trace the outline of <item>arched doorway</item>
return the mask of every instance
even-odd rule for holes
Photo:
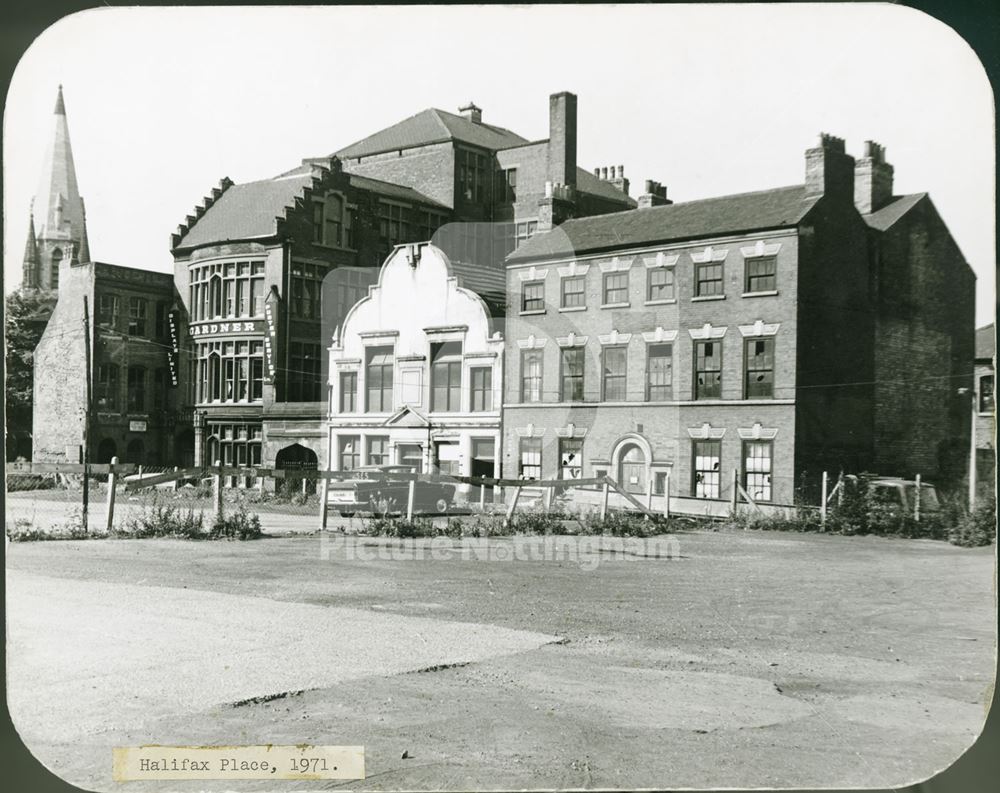
[[[117,450],[116,443],[111,438],[105,438],[99,443],[97,451],[97,463],[102,464],[109,464],[113,457],[117,456]]]
[[[310,449],[300,444],[294,444],[279,450],[276,456],[275,468],[290,472],[284,480],[277,480],[278,485],[276,489],[289,494],[297,492],[314,493],[316,486],[316,480],[299,478],[294,476],[295,471],[316,471],[318,467],[318,459],[316,453]]]
[[[145,463],[145,449],[144,442],[140,439],[134,439],[126,446],[125,462],[141,465]]]
[[[643,494],[647,492],[647,461],[643,451],[636,443],[628,443],[622,447],[619,454],[618,477],[619,484],[628,492]]]

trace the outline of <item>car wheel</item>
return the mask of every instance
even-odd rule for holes
[[[449,503],[445,498],[439,498],[435,503],[435,508],[438,513],[444,513],[448,511]]]

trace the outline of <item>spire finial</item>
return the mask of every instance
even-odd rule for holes
[[[57,99],[54,112],[57,115],[64,115],[66,114],[63,96],[63,91],[62,84],[59,84],[58,88],[58,92]]]

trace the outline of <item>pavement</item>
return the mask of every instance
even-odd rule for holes
[[[188,713],[215,705],[333,686],[367,676],[387,676],[420,669],[475,661],[536,648],[559,638],[541,633],[471,624],[175,588],[66,580],[8,571],[7,602],[17,605],[8,612],[8,703],[13,720],[25,741],[60,742],[101,731],[139,728],[148,717]]]
[[[996,647],[995,548],[963,549],[940,542],[720,530],[678,535],[674,554],[601,558],[597,565],[566,558],[519,561],[509,553],[405,560],[366,552],[400,542],[293,536],[246,542],[120,540],[12,543],[7,552],[10,694],[14,721],[34,754],[57,775],[86,790],[118,790],[108,777],[112,745],[340,744],[365,746],[367,778],[347,787],[366,790],[454,790],[566,788],[900,787],[922,780],[952,763],[979,735],[993,691]],[[222,790],[216,783],[129,783],[130,791]],[[268,790],[267,783],[247,782],[224,789]],[[496,538],[489,547],[509,550],[517,540]]]

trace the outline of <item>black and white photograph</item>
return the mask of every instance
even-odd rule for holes
[[[27,751],[57,778],[86,791],[402,791],[899,788],[929,780],[959,760],[982,734],[995,688],[997,622],[995,361],[996,161],[993,90],[982,60],[958,32],[930,15],[898,4],[788,4],[94,8],[61,18],[30,44],[11,77],[3,124],[6,694],[9,717]]]

